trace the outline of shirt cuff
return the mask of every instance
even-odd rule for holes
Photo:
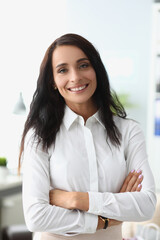
[[[94,214],[96,215],[100,215],[106,217],[112,218],[116,215],[115,214],[117,215],[119,211],[119,207],[116,201],[114,194],[112,193],[106,192],[108,193],[94,192],[88,192],[89,198],[89,208],[88,213]]]
[[[103,212],[103,202],[102,193],[94,192],[88,192],[89,198],[89,208],[88,213],[90,213],[98,215]]]
[[[85,226],[84,233],[95,233],[97,229],[98,221],[98,216],[91,214],[87,212],[85,212]]]

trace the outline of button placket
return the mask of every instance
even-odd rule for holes
[[[90,191],[98,191],[98,175],[97,164],[96,155],[93,139],[92,133],[91,133],[90,129],[85,126],[84,127],[84,135],[85,141],[88,157],[89,164],[90,178]]]

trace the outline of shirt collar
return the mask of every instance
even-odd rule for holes
[[[74,122],[80,117],[81,119],[81,116],[80,116],[74,112],[66,105],[65,108],[63,120],[63,122],[67,130],[69,130],[69,129],[73,123]],[[103,128],[105,128],[105,127],[100,117],[100,111],[98,110],[95,114],[90,117],[87,121],[91,120],[91,122],[96,122],[96,121],[100,123]]]
[[[100,110],[98,110],[92,117],[97,121],[99,122],[101,126],[105,129],[105,126],[101,119],[100,114]]]
[[[64,124],[67,129],[68,130],[73,123],[78,117],[78,115],[74,112],[73,112],[66,104],[64,113],[63,122]]]

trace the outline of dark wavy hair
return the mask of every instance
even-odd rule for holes
[[[40,71],[37,83],[37,87],[32,100],[30,107],[30,111],[25,124],[21,142],[19,160],[21,159],[21,156],[24,150],[24,145],[25,137],[29,129],[33,128],[35,136],[41,141],[44,149],[50,147],[55,141],[56,135],[60,128],[64,114],[65,102],[63,98],[57,90],[56,92],[53,88],[54,79],[53,78],[52,59],[52,55],[55,49],[59,46],[68,45],[72,45],[77,47],[81,49],[85,54],[88,58],[96,73],[97,83],[97,87],[95,92],[93,98],[96,104],[100,111],[101,119],[105,126],[107,133],[108,137],[112,144],[118,147],[121,143],[121,135],[113,120],[113,115],[116,115],[122,118],[126,118],[126,113],[115,92],[111,91],[109,82],[108,75],[98,52],[92,44],[87,40],[81,36],[76,34],[65,34],[54,41],[49,47],[46,52],[43,60],[40,67]]]

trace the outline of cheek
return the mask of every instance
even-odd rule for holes
[[[55,77],[55,81],[54,79],[56,85],[58,89],[61,89],[65,87],[66,85],[66,81],[65,80],[61,78],[62,79],[56,78]]]
[[[57,87],[57,90],[64,99],[65,97],[66,91],[63,85],[61,84],[60,83]]]
[[[63,89],[65,87],[65,83],[64,85],[61,81],[61,83],[58,83],[57,87],[60,89]]]
[[[95,87],[97,86],[97,81],[96,74],[93,72],[91,76],[92,82]]]
[[[93,81],[93,83],[97,84],[96,74],[94,70],[92,68],[92,70],[88,72],[88,78]]]

